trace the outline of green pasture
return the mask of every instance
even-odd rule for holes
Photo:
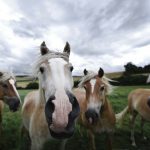
[[[22,138],[20,133],[21,123],[21,118],[20,111],[14,113],[10,112],[7,106],[6,105],[3,114],[3,130],[1,135],[0,133],[0,150],[27,150],[28,142],[27,138],[25,136]],[[145,141],[141,139],[140,130],[140,117],[137,118],[135,132],[136,142],[138,146],[137,148],[132,147],[130,143],[130,137],[129,117],[128,114],[124,121],[122,126],[118,125],[116,125],[116,129],[113,140],[113,149],[116,150],[149,150],[150,148],[150,144],[149,139]],[[134,86],[126,86],[122,87],[114,88],[114,92],[108,97],[111,102],[115,112],[117,113],[119,112],[126,106],[127,102],[127,97],[128,93],[134,89],[138,88],[140,87]],[[87,150],[88,148],[88,138],[86,133],[84,129],[81,136],[79,132],[81,127],[77,126],[76,131],[74,135],[71,139],[69,139],[66,145],[66,150]],[[97,150],[104,150],[106,149],[105,134],[100,134],[102,135],[96,135],[96,144]],[[56,140],[52,140],[52,141],[47,142],[44,147],[44,150],[58,150],[60,145],[60,141]],[[150,137],[150,124],[146,123],[144,129],[146,137]],[[19,90],[20,95],[23,101],[24,96],[30,91],[28,90]],[[143,88],[150,88],[150,86],[140,86]]]

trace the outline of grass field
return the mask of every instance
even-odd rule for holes
[[[28,142],[26,138],[24,136],[23,140],[20,135],[21,120],[20,111],[13,113],[9,111],[7,106],[5,106],[3,118],[3,130],[1,135],[0,136],[0,150],[26,150],[26,149]],[[137,118],[135,132],[136,142],[139,148],[135,148],[130,145],[130,129],[128,123],[129,125],[129,117],[127,116],[123,123],[122,127],[118,125],[116,125],[116,131],[114,135],[113,148],[115,150],[149,150],[150,148],[150,142],[148,141],[144,141],[141,139],[139,117]],[[126,106],[127,102],[127,96],[130,91],[139,87],[135,86],[125,86],[123,87],[119,87],[115,89],[113,93],[109,97],[110,100],[116,113],[119,112]],[[88,148],[88,138],[85,131],[84,133],[83,131],[83,136],[80,135],[77,128],[75,135],[72,138],[68,140],[66,147],[66,150],[87,150]],[[100,134],[102,135],[96,135],[96,144],[97,150],[104,150],[106,149],[105,138],[105,134]],[[45,150],[55,150],[59,149],[60,141],[54,140],[45,144],[44,149]],[[150,137],[150,123],[146,123],[144,129],[145,133],[147,137]],[[23,99],[25,95],[30,91],[28,90],[19,90],[20,95],[22,99]],[[144,86],[141,88],[150,88],[150,86]]]

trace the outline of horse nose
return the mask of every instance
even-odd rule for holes
[[[14,112],[18,110],[20,104],[20,100],[17,98],[10,98],[10,100],[8,101],[10,101],[8,105],[9,105],[10,110],[12,110]]]
[[[17,100],[14,102],[14,107],[18,108],[20,104],[20,100],[19,99],[15,99]]]
[[[99,115],[96,111],[92,109],[88,109],[85,113],[85,116],[87,120],[90,124],[94,124],[97,123],[99,116]]]
[[[52,115],[54,111],[55,107],[52,101],[55,100],[55,96],[53,94],[48,100],[46,103],[45,108],[45,114],[48,125],[51,125],[52,123]]]
[[[69,100],[72,105],[72,110],[70,114],[69,113],[69,118],[72,117],[73,119],[71,120],[73,120],[78,117],[79,113],[80,113],[80,109],[78,101],[76,98],[71,92],[68,91],[66,92],[69,98]]]
[[[59,132],[59,133],[54,131],[49,128],[50,133],[53,138],[60,139],[66,139],[72,137],[74,133],[75,128],[72,128],[72,129],[68,131],[69,130],[65,130],[61,132]]]

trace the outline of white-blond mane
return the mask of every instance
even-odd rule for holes
[[[44,55],[40,55],[40,56],[37,60],[33,65],[33,75],[37,77],[38,71],[39,73],[39,68],[42,63],[46,62],[50,59],[55,58],[62,58],[66,61],[69,62],[69,57],[68,53],[64,52],[63,53],[51,51],[48,52],[48,53]]]
[[[82,77],[78,86],[81,88],[83,87],[84,83],[92,79],[97,76],[97,73],[96,73],[92,71],[88,71],[88,74]],[[102,80],[106,86],[106,94],[110,94],[113,90],[113,86],[108,82],[110,81],[114,81],[110,79],[105,76],[104,77],[103,75]]]
[[[8,80],[9,79],[14,79],[12,80],[16,81],[14,74],[11,72],[6,71],[2,70],[0,70],[0,71],[2,74],[2,76],[0,76],[0,82],[4,82]]]

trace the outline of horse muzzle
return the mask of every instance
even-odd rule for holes
[[[88,109],[85,113],[85,117],[89,124],[93,125],[97,123],[99,118],[99,115],[96,111],[92,109]]]
[[[55,101],[55,96],[51,96],[47,102],[46,103],[45,110],[45,114],[48,125],[48,126],[51,136],[57,139],[64,139],[69,138],[74,134],[75,126],[75,120],[79,114],[80,110],[78,102],[76,98],[73,94],[68,91],[66,93],[69,98],[69,100],[72,105],[72,110],[68,115],[68,122],[66,126],[62,128],[63,127],[56,126],[53,122],[53,114],[55,110],[55,106],[53,102],[54,99]],[[57,121],[57,118],[56,119]]]
[[[13,112],[17,111],[20,105],[20,100],[16,97],[11,97],[5,96],[4,99],[5,103],[9,106],[10,111],[14,111]]]
[[[74,125],[72,128],[68,130],[67,128],[63,129],[65,130],[61,132],[57,132],[53,131],[49,126],[49,130],[52,137],[58,139],[65,139],[70,138],[74,133],[74,129],[75,131]]]

